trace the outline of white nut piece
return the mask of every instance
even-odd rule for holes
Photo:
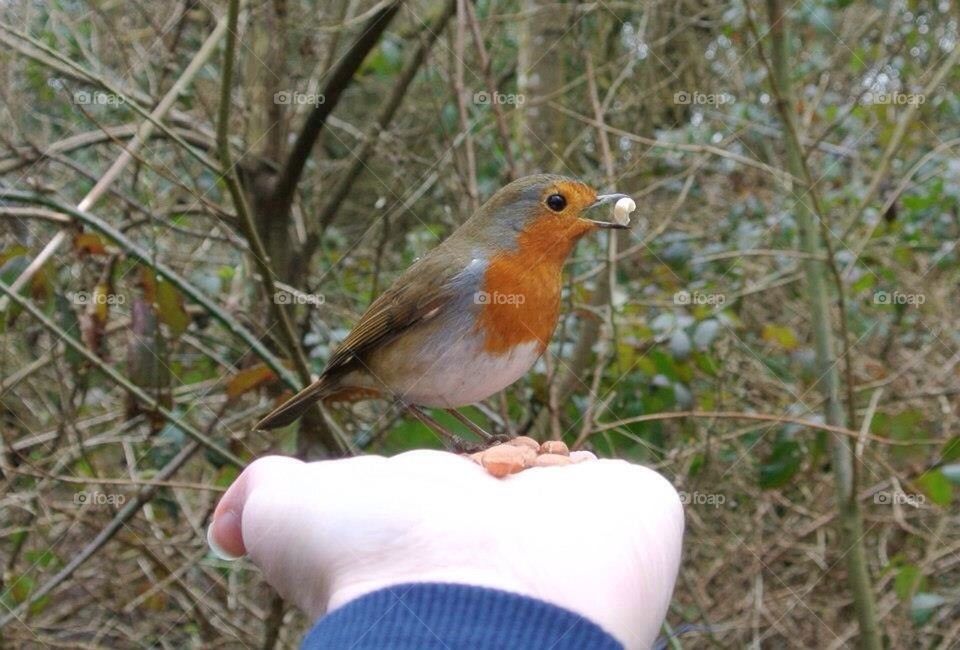
[[[630,221],[630,215],[636,208],[636,203],[631,197],[625,197],[618,200],[614,207],[614,221],[621,225],[627,225]]]

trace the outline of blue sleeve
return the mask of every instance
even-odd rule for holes
[[[527,650],[536,649],[569,650],[587,648],[591,650],[622,650],[623,646],[596,624],[568,610],[531,598],[493,589],[453,584],[424,583],[400,585],[376,591],[351,602],[319,620],[304,640],[302,650],[350,649],[357,650],[485,650],[492,649]]]

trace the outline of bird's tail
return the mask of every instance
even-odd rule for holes
[[[267,430],[279,428],[290,424],[302,416],[307,409],[315,402],[327,396],[336,389],[336,382],[327,377],[321,377],[273,410],[256,425],[256,429]]]

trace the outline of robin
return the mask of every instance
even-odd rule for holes
[[[518,179],[501,189],[441,244],[417,261],[373,302],[334,354],[318,379],[267,415],[256,427],[271,430],[294,422],[314,402],[334,403],[373,398],[394,399],[418,419],[439,432],[450,435],[420,407],[445,408],[474,432],[489,438],[477,425],[454,409],[481,401],[512,384],[528,371],[546,349],[559,318],[563,264],[580,237],[600,229],[627,228],[621,217],[624,200],[633,207],[626,194],[600,194],[582,182],[560,176],[543,174]],[[617,222],[596,221],[583,216],[588,209],[619,200]]]

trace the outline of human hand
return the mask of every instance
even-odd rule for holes
[[[668,481],[650,469],[616,460],[587,461],[560,467],[535,467],[499,480],[468,459],[446,452],[419,450],[388,458],[372,456],[308,463],[276,455],[253,462],[228,490],[216,508],[208,537],[216,553],[229,558],[247,554],[279,592],[315,619],[359,597],[385,587],[410,582],[441,582],[489,587],[525,595],[566,608],[593,621],[631,649],[651,647],[666,613],[680,561],[683,515],[678,495]]]

